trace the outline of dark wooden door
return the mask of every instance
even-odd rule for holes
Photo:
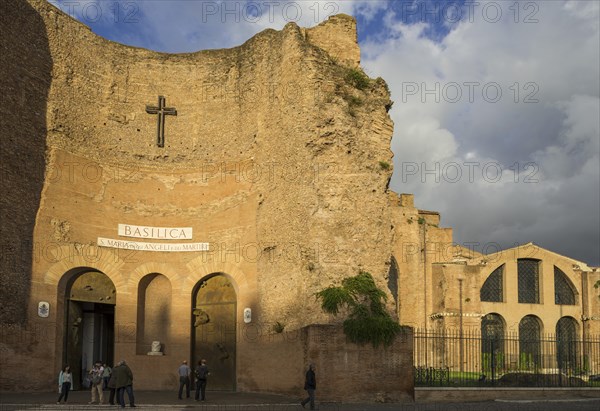
[[[234,391],[236,390],[236,293],[231,283],[224,275],[216,275],[200,283],[196,290],[194,300],[194,321],[192,327],[193,350],[192,354],[193,368],[202,359],[206,359],[210,374],[207,389]]]

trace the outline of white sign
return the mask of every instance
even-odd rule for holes
[[[106,247],[126,249],[141,251],[179,252],[188,252],[209,251],[209,243],[154,243],[130,241],[98,237],[97,244],[102,247]]]
[[[148,239],[177,240],[188,240],[192,239],[192,227],[162,227],[140,226],[124,224],[118,224],[118,235],[121,236]]]

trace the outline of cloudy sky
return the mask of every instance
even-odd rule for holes
[[[391,187],[394,191],[414,193],[417,207],[442,213],[442,225],[454,227],[455,241],[485,253],[530,242],[593,265],[600,265],[600,1],[420,1],[288,1],[284,0],[230,1],[108,0],[98,1],[52,0],[51,2],[92,28],[94,32],[116,42],[172,53],[236,46],[266,28],[280,29],[290,21],[311,28],[332,14],[346,13],[357,17],[363,69],[372,77],[382,76],[388,83],[395,103],[390,113],[396,125],[393,139],[394,171]]]

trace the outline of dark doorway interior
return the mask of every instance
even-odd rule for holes
[[[67,289],[67,298],[63,363],[70,365],[73,375],[73,389],[88,389],[86,378],[95,361],[106,363],[112,367],[114,363],[114,341],[115,289],[109,278],[101,272],[86,272],[77,277]]]

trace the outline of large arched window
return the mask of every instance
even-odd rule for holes
[[[528,315],[523,317],[519,324],[519,368],[523,370],[530,370],[539,368],[541,365],[541,332],[542,324],[539,318],[533,315]]]
[[[560,370],[576,370],[578,363],[578,346],[577,335],[578,325],[576,320],[571,317],[562,317],[557,323],[556,327],[557,355],[557,363]]]
[[[520,259],[517,261],[518,265],[518,303],[539,303],[540,301],[539,297],[540,283],[539,269],[540,261],[533,259]]]
[[[503,287],[504,265],[502,265],[495,269],[488,277],[484,283],[480,290],[480,301],[491,302],[503,302]]]
[[[554,277],[555,299],[555,304],[560,305],[575,305],[576,303],[575,293],[573,285],[564,272],[555,266],[554,269]]]
[[[505,327],[505,321],[499,314],[491,313],[482,317],[481,324],[481,343],[482,369],[486,371],[491,371],[492,367],[496,370],[501,369],[504,361],[504,349]]]

